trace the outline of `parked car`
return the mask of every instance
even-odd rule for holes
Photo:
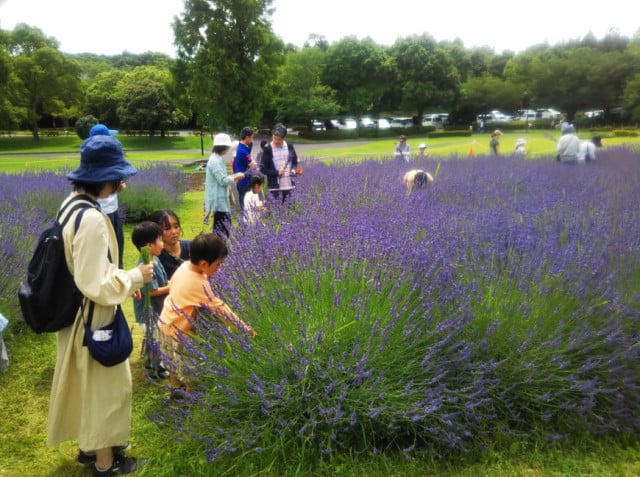
[[[547,119],[558,120],[562,117],[562,113],[552,108],[540,108],[535,111],[540,115],[538,117],[543,119]]]
[[[334,129],[340,129],[340,122],[336,119],[329,119],[325,121],[325,126],[327,130]]]
[[[518,117],[520,121],[528,122],[535,121],[535,120],[541,118],[535,110],[519,110],[518,113]]]
[[[380,118],[376,120],[376,124],[377,128],[382,129],[387,129],[391,128],[391,124],[389,120],[386,118]]]
[[[408,117],[399,117],[395,118],[392,118],[390,122],[390,126],[393,128],[407,128],[413,126],[413,122],[412,118]]]
[[[355,119],[347,118],[348,119],[343,119],[339,121],[339,128],[341,129],[348,130],[352,130],[357,128],[357,122]]]
[[[422,126],[433,126],[437,128],[441,128],[444,126],[444,122],[442,117],[440,115],[436,114],[425,114],[422,119]]]
[[[311,130],[314,131],[325,131],[326,129],[326,127],[324,123],[318,120],[312,120],[311,123]]]
[[[365,128],[373,128],[375,127],[375,123],[374,120],[368,117],[362,117],[360,120],[360,127]]]
[[[488,113],[484,113],[477,116],[477,121],[479,124],[482,119],[485,124],[503,122],[507,122],[512,120],[512,116],[507,115],[503,113],[498,110],[493,110]]]

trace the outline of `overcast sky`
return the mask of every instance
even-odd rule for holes
[[[526,2],[511,0],[493,0],[485,3],[477,0],[440,1],[418,0],[387,1],[363,0],[274,0],[275,13],[272,22],[274,32],[286,42],[301,46],[313,32],[322,35],[331,43],[352,35],[362,39],[368,36],[380,45],[391,45],[397,38],[427,32],[437,41],[461,39],[465,47],[490,46],[497,54],[506,49],[517,52],[540,43],[556,44],[565,40],[580,39],[590,31],[600,40],[611,28],[631,39],[640,29],[640,18],[631,12],[628,0],[610,0],[596,8],[590,6],[590,2],[577,2],[550,0],[533,0]],[[100,2],[81,0],[0,0],[0,29],[12,30],[17,23],[24,23],[36,27],[59,41],[61,51],[68,53],[87,52],[108,55],[154,51],[175,55],[171,22],[183,10],[183,0],[111,0]]]

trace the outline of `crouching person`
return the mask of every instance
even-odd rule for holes
[[[190,260],[181,264],[172,277],[169,283],[169,294],[165,300],[159,320],[161,349],[166,357],[166,366],[170,372],[170,384],[175,389],[182,389],[187,392],[192,392],[192,385],[185,371],[185,346],[183,340],[194,334],[193,324],[198,310],[203,304],[226,324],[254,336],[257,335],[252,327],[236,316],[234,312],[214,293],[209,280],[211,275],[217,271],[228,254],[228,249],[224,241],[216,233],[201,233],[192,240],[190,246]]]
[[[423,170],[419,169],[414,169],[407,172],[404,176],[402,182],[406,189],[407,193],[411,193],[414,189],[418,189],[425,188],[428,184],[433,182],[434,180],[433,176],[429,173]]]

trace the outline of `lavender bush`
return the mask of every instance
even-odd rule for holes
[[[156,422],[172,424],[180,438],[187,436],[206,445],[208,458],[240,459],[251,453],[271,464],[276,461],[308,463],[323,456],[359,452],[451,455],[526,438],[562,439],[581,432],[638,434],[640,430],[640,378],[638,334],[640,212],[636,204],[640,186],[639,155],[632,150],[604,150],[596,163],[574,168],[551,161],[518,161],[501,158],[426,160],[416,165],[439,174],[431,187],[407,196],[400,181],[408,166],[391,161],[341,165],[306,164],[293,201],[284,207],[273,201],[263,224],[236,229],[230,241],[231,253],[212,282],[219,295],[259,332],[255,339],[227,329],[203,312],[196,320],[197,335],[190,344],[189,365],[198,389],[183,401],[170,401]]]
[[[69,182],[65,176],[67,171],[42,171],[33,173],[13,174],[0,174],[0,213],[2,217],[2,227],[3,249],[0,256],[5,271],[0,276],[0,310],[19,314],[16,291],[19,283],[25,276],[27,264],[39,235],[54,218],[63,199],[71,191]],[[121,202],[128,215],[129,221],[149,213],[149,207],[162,208],[175,206],[185,189],[185,174],[174,168],[163,164],[153,164],[139,168],[139,173],[128,181],[131,187],[121,195]]]

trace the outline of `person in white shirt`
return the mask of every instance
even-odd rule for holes
[[[577,157],[580,146],[580,140],[576,135],[574,125],[565,122],[562,127],[562,135],[557,144],[557,160],[566,164],[577,164]]]
[[[249,188],[244,197],[244,219],[247,224],[254,224],[259,221],[260,216],[265,209],[264,203],[260,194],[262,190],[264,182],[264,176],[260,175],[252,175],[249,181]]]
[[[516,143],[514,156],[523,158],[526,154],[526,150],[525,148],[526,144],[526,140],[523,138],[519,138]]]
[[[594,136],[591,140],[582,142],[579,149],[577,156],[578,162],[583,163],[597,160],[596,159],[596,148],[602,148],[601,136]]]

